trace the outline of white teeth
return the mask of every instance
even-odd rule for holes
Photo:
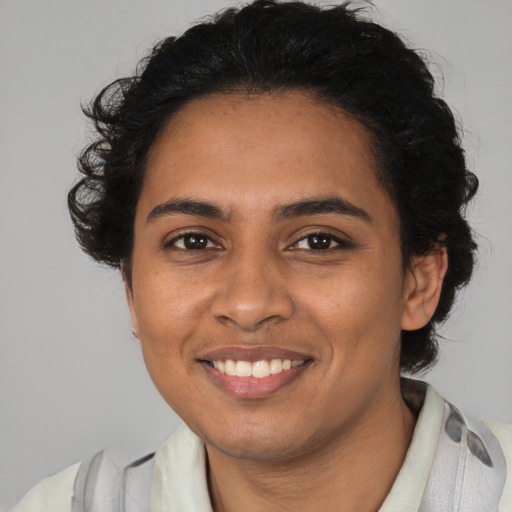
[[[240,360],[222,360],[212,361],[211,363],[215,369],[230,376],[264,378],[299,366],[305,363],[305,360],[273,359],[269,361],[263,360],[252,362]]]
[[[261,361],[254,362],[252,366],[252,376],[255,377],[259,378],[268,377],[270,374],[270,367],[269,363],[265,360],[261,360]]]
[[[236,375],[236,362],[233,360],[226,360],[225,363],[225,370],[224,370],[227,375],[234,376]]]
[[[235,373],[236,371],[236,376],[243,377],[247,377],[251,376],[252,372],[252,363],[251,363],[247,361],[237,361],[236,364]]]
[[[280,373],[283,371],[283,364],[281,359],[272,359],[270,363],[270,370],[271,374],[275,374]]]

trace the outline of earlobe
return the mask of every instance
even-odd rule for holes
[[[431,252],[426,255],[413,257],[411,269],[407,273],[404,285],[404,296],[405,304],[402,316],[401,327],[404,330],[416,330],[425,326],[430,320],[434,314],[438,304],[441,293],[443,282],[448,266],[448,258],[446,247],[441,245],[436,245]]]
[[[123,262],[121,265],[121,274],[124,284],[126,297],[130,315],[131,323],[131,327],[132,333],[134,337],[138,338],[138,324],[137,317],[135,311],[134,302],[133,289],[129,279],[126,274],[126,270]]]

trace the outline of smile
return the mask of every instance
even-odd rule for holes
[[[276,359],[268,360],[264,359],[252,362],[248,361],[228,359],[222,360],[208,361],[208,364],[220,372],[229,376],[244,377],[254,377],[260,379],[264,378],[284,372],[300,366],[304,364],[306,360]]]
[[[262,345],[258,346],[226,346],[199,353],[196,360],[202,368],[207,378],[221,391],[237,398],[248,399],[262,399],[274,395],[295,382],[311,368],[316,358],[311,354],[273,346]]]

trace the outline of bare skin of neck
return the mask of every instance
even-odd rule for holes
[[[207,445],[209,486],[213,510],[217,512],[257,512],[292,511],[296,512],[316,510],[324,512],[377,512],[388,494],[401,467],[411,440],[416,420],[399,394],[397,399],[390,403],[382,404],[383,414],[373,414],[355,427],[345,432],[335,441],[294,459],[281,461],[241,460],[230,457]]]

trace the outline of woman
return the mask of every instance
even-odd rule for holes
[[[258,1],[240,10],[230,10],[158,45],[136,76],[116,81],[100,94],[87,113],[97,126],[98,138],[80,156],[82,179],[69,194],[69,206],[81,247],[97,260],[122,270],[134,335],[140,340],[146,366],[159,392],[185,423],[155,455],[119,472],[99,455],[36,487],[15,510],[36,510],[51,502],[52,510],[250,510],[508,510],[510,506],[510,427],[470,420],[425,384],[400,378],[401,370],[413,372],[430,367],[436,360],[435,326],[446,318],[457,292],[471,277],[475,244],[462,212],[477,190],[477,179],[466,167],[452,114],[444,102],[433,95],[433,80],[422,59],[389,30],[361,19],[346,7],[321,9],[304,4]]]

